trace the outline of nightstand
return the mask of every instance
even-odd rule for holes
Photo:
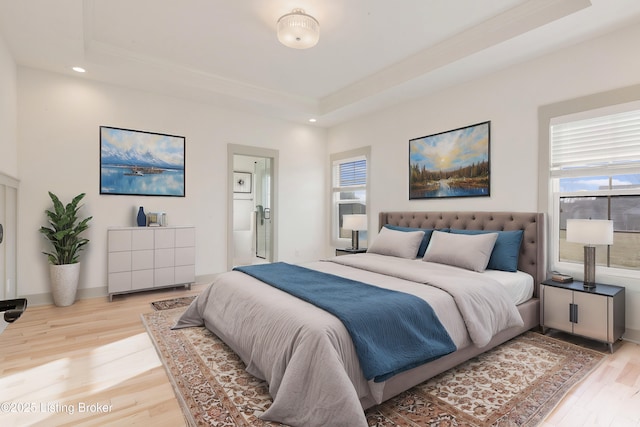
[[[540,287],[541,309],[541,324],[543,333],[549,328],[554,329],[608,343],[610,351],[613,352],[613,343],[622,337],[625,330],[625,287],[602,284],[596,284],[595,288],[585,290],[583,282],[575,281],[568,283],[560,283],[549,280],[545,280]]]
[[[350,248],[337,248],[335,252],[336,256],[343,255],[353,254],[364,253],[367,251],[367,248],[360,248],[356,249]]]

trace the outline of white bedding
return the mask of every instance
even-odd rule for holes
[[[240,272],[233,271],[223,274],[195,300],[178,322],[176,327],[205,326],[226,342],[245,362],[248,372],[267,381],[274,402],[261,418],[307,427],[330,425],[367,426],[361,401],[380,402],[384,391],[384,383],[367,382],[363,375],[348,332],[337,318],[322,310]],[[489,276],[478,276],[468,271],[435,264],[373,254],[337,257],[331,262],[316,262],[304,265],[310,268],[395,290],[413,294],[428,301],[459,349],[474,344],[482,348],[488,336],[523,322],[503,286]],[[435,282],[451,282],[452,289],[441,290],[450,284],[439,283],[438,287],[417,283],[428,277],[436,277]],[[506,309],[486,315],[489,311],[501,306]],[[464,296],[467,290],[471,292],[469,297]]]
[[[534,289],[534,280],[531,275],[522,271],[511,272],[487,269],[483,272],[475,272],[469,271],[469,274],[481,275],[492,278],[501,284],[504,288],[512,302],[516,305],[518,305],[532,298]],[[441,264],[438,264],[439,268],[444,270],[451,269],[453,273],[462,270],[458,267]],[[424,261],[420,258],[413,261],[417,263],[424,263]]]
[[[522,271],[510,272],[489,269],[477,274],[482,274],[492,278],[500,283],[506,290],[511,300],[516,306],[532,298],[534,287],[534,281],[531,275]]]

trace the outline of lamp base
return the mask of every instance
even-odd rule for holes
[[[584,245],[584,279],[584,289],[592,289],[596,287],[595,278],[595,246]]]
[[[352,249],[356,250],[359,249],[359,231],[357,230],[352,230],[352,247],[347,249]]]

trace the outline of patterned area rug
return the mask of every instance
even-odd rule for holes
[[[580,381],[604,358],[604,354],[535,333],[528,332],[500,346],[366,411],[369,426],[537,426],[573,385]],[[282,424],[261,421],[257,416],[270,406],[271,400],[266,383],[246,373],[242,361],[217,337],[204,328],[190,328],[173,331],[170,328],[185,308],[177,308],[142,314],[143,320],[172,382],[188,423],[195,426],[277,426]]]
[[[189,296],[187,297],[183,297],[170,299],[166,300],[156,301],[151,303],[152,307],[156,310],[165,310],[189,306],[196,296]]]

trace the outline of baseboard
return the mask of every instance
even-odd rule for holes
[[[637,344],[640,344],[640,330],[631,329],[627,328],[623,336],[623,339]]]
[[[106,285],[101,287],[85,288],[78,289],[76,299],[77,300],[106,297],[108,296],[108,289]],[[20,295],[19,298],[27,298],[28,306],[53,305],[53,298],[51,293],[43,293],[41,294]],[[219,275],[217,274],[212,274],[196,276],[196,284],[209,284]]]
[[[106,285],[105,287],[85,288],[77,289],[76,300],[86,299],[102,297],[106,297],[108,294]],[[21,298],[27,298],[28,306],[53,305],[53,298],[51,293],[43,293],[41,294],[20,295]]]

